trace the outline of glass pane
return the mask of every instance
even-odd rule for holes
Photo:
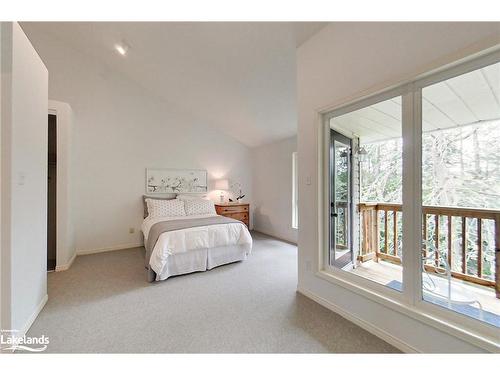
[[[348,156],[350,152],[350,146],[337,141],[335,143],[335,158],[336,162],[335,169],[335,204],[337,208],[336,242],[336,245],[340,250],[339,255],[341,256],[348,251],[348,247],[349,243],[348,238],[348,203],[349,193],[348,186],[349,182],[348,171]]]
[[[498,239],[500,207],[500,122],[500,62],[424,88],[422,92],[423,129],[422,140],[422,185],[423,203],[422,290],[424,300],[453,311],[500,327],[500,294],[498,290],[498,277],[495,273],[495,265],[498,261],[498,254],[495,258],[495,234]]]
[[[292,228],[298,229],[298,177],[297,152],[292,152],[292,185],[293,183],[292,190]]]
[[[330,265],[343,269],[398,291],[402,291],[402,268],[401,259],[403,251],[402,243],[402,120],[401,97],[397,97],[330,119],[330,129],[342,131],[342,134],[354,134],[348,143],[341,137],[332,136],[331,143],[330,167],[332,192],[331,207],[331,222]]]
[[[351,140],[341,135],[334,132],[333,137],[333,167],[332,176],[333,192],[334,198],[332,202],[333,214],[333,226],[334,246],[332,246],[333,257],[332,261],[333,265],[342,268],[352,265],[353,255],[350,249],[350,242],[349,233],[351,226],[349,214],[350,206],[350,176]]]

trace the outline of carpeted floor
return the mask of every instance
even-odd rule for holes
[[[49,301],[29,331],[29,335],[48,335],[50,340],[47,352],[100,352],[104,353],[117,352],[211,353],[216,352],[264,353],[297,352],[319,353],[372,352],[398,352],[395,348],[332,312],[296,292],[297,280],[297,247],[257,233],[253,233],[254,241],[253,252],[247,261],[219,267],[211,271],[175,277],[163,282],[147,284],[143,262],[143,248],[138,248],[77,257],[70,270],[49,274]]]

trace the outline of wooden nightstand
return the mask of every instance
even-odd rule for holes
[[[220,203],[215,205],[217,214],[223,216],[233,218],[242,221],[249,228],[249,204],[243,203]]]

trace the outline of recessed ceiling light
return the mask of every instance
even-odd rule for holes
[[[122,42],[123,43],[117,44],[116,43],[115,48],[118,53],[123,56],[125,56],[130,48],[126,43]]]

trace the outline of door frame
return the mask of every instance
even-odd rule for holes
[[[351,261],[342,267],[338,267],[335,263],[335,259],[333,259],[333,264],[329,261],[331,266],[343,269],[351,269],[355,267],[353,240],[354,213],[353,196],[354,192],[353,185],[354,181],[353,176],[353,147],[354,139],[330,127],[329,132],[329,176],[330,182],[333,181],[335,161],[334,151],[334,141],[337,139],[344,143],[349,145],[348,162],[348,205],[346,209],[348,222],[347,223],[347,245],[349,252],[351,255]],[[335,183],[331,183],[329,185],[329,235],[330,257],[332,250],[332,242],[334,242],[333,226],[333,212],[336,192],[335,191]]]

